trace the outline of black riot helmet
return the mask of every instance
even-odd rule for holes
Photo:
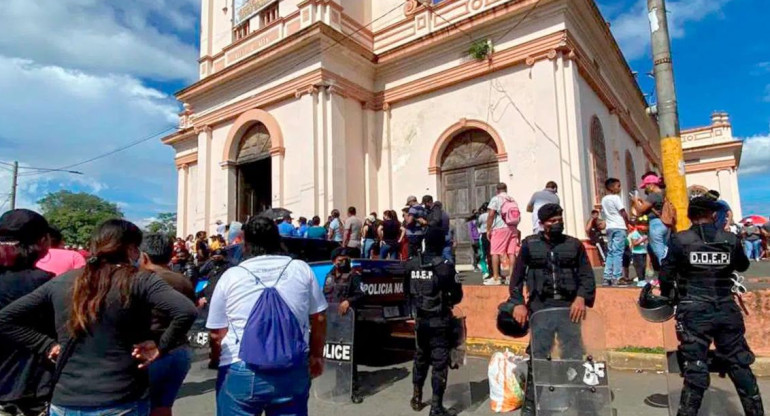
[[[512,302],[503,302],[498,306],[497,327],[502,334],[515,338],[521,338],[527,335],[529,330],[529,320],[522,327],[513,317],[513,310],[515,306]]]
[[[649,322],[660,323],[670,320],[675,315],[675,307],[670,298],[653,294],[652,292],[653,286],[651,283],[647,283],[641,291],[637,306],[642,317]]]

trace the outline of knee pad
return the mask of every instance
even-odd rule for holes
[[[741,365],[731,365],[729,371],[729,373],[738,393],[742,397],[749,397],[759,395],[759,390],[758,385],[755,377],[750,367]]]
[[[699,360],[694,361],[684,361],[682,364],[682,370],[686,383],[699,389],[705,390],[709,388],[710,384],[710,376],[707,363]]]

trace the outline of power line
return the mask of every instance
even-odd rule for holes
[[[472,35],[467,32],[459,27],[457,24],[457,22],[453,23],[449,21],[445,18],[440,13],[436,12],[432,4],[428,3],[423,3],[431,12],[440,18],[446,23],[450,24],[453,27],[457,29],[467,36],[468,36],[471,41],[475,40]]]
[[[176,128],[171,127],[133,142],[114,150],[77,163],[45,171],[27,173],[19,176],[32,176],[51,172],[52,171],[58,171],[70,169],[120,152],[150,140],[161,134],[168,132]],[[391,13],[401,8],[404,2],[403,2],[377,18],[362,26],[356,30],[344,36],[339,40],[335,39],[333,44],[321,50],[320,55],[332,48],[355,35]],[[267,84],[283,76],[290,71],[294,70],[300,65],[316,57],[312,56],[297,63],[286,71],[280,73],[271,79],[264,82],[263,84]]]
[[[537,0],[533,6],[529,9],[521,19],[498,38],[494,43],[495,44],[499,42],[501,40],[512,31],[516,29],[531,13],[533,11],[537,8],[541,1],[542,0]]]
[[[175,127],[169,127],[160,131],[108,152],[98,155],[86,160],[54,169],[50,169],[40,172],[32,172],[19,175],[22,176],[32,176],[58,171],[67,171],[72,168],[104,158],[128,149],[157,137],[158,135],[166,133],[175,129]]]

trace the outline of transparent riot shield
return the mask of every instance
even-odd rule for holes
[[[709,354],[707,362],[711,376],[710,388],[706,391],[699,411],[698,416],[744,414],[731,382],[724,377],[727,368],[712,350]],[[679,342],[676,333],[676,320],[671,320],[663,323],[663,336],[668,368],[666,373],[668,388],[669,415],[676,416],[678,412],[684,381],[681,371],[683,364],[678,353]]]
[[[458,413],[466,410],[470,408],[471,404],[470,374],[466,366],[466,318],[460,307],[455,307],[453,311],[454,316],[451,334],[452,334],[452,348],[450,351],[450,366],[447,379],[447,387],[444,397],[444,406],[448,409],[452,409]]]
[[[327,321],[327,331],[324,351],[325,365],[323,375],[313,380],[312,387],[314,397],[322,401],[336,403],[350,403],[353,390],[354,358],[354,347],[355,313],[351,307],[345,315],[339,315],[338,310],[339,304],[329,304],[326,317]]]
[[[537,412],[539,416],[551,415],[612,416],[611,393],[608,377],[607,356],[603,321],[598,313],[588,310],[586,319],[576,323],[571,321],[569,308],[553,308],[539,311],[532,315],[530,324],[531,332],[531,355]]]

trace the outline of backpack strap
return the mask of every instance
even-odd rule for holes
[[[254,278],[258,285],[262,285],[266,290],[268,287],[262,281],[261,279],[245,267],[239,265],[238,267],[243,269]],[[294,259],[290,259],[281,271],[278,278],[273,286],[273,287],[277,286],[277,285],[283,276],[286,270],[293,260]]]

